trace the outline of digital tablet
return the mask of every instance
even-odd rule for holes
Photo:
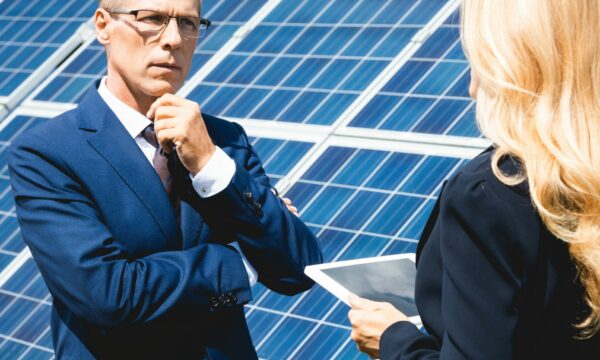
[[[375,301],[389,302],[408,317],[414,324],[421,325],[421,321],[416,308],[414,296],[416,270],[414,253],[367,258],[308,266],[305,269],[306,275],[348,305],[348,295],[352,293],[358,296]]]

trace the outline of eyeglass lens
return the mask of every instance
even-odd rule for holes
[[[140,25],[140,31],[161,32],[168,25],[170,18],[168,15],[153,11],[143,10],[137,11],[136,20]],[[181,35],[190,38],[196,38],[200,37],[202,30],[206,30],[206,25],[201,22],[200,18],[191,16],[181,16],[176,17]]]

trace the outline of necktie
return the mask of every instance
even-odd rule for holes
[[[173,152],[169,154],[166,153],[160,148],[154,128],[153,124],[151,124],[142,131],[143,138],[156,148],[153,159],[153,166],[157,173],[167,193],[176,216],[179,220],[180,202],[179,195],[176,190],[175,182],[168,165],[173,166],[175,162],[176,152]]]

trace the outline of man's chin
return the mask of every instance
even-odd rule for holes
[[[147,89],[148,94],[155,97],[159,97],[163,95],[168,93],[173,94],[177,92],[181,87],[182,84],[178,82],[172,82],[164,80],[154,80]]]

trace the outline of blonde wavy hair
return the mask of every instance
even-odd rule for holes
[[[513,185],[526,180],[529,185],[531,198],[544,223],[555,236],[568,243],[569,252],[577,267],[579,278],[585,289],[585,299],[590,311],[586,319],[578,319],[579,338],[589,338],[600,330],[600,138],[600,41],[600,0],[464,0],[462,18],[462,40],[474,73],[479,80],[477,95],[477,120],[482,131],[497,147],[491,163],[494,173],[504,184]],[[523,165],[522,173],[515,175],[503,174],[499,168],[499,160],[508,155],[517,158]]]

